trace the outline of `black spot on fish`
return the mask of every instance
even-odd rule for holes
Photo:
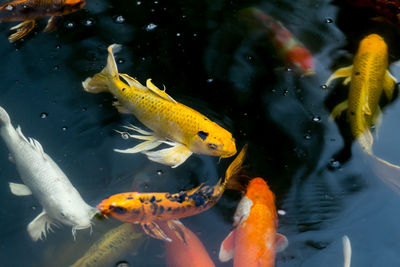
[[[160,216],[163,212],[164,214],[164,207],[160,205],[159,208],[159,214]]]
[[[360,75],[360,72],[356,72],[355,74],[356,76]]]
[[[144,203],[144,199],[143,198],[139,198],[140,202],[143,203]]]
[[[158,205],[154,203],[152,205],[153,210],[152,214],[155,215],[156,215],[157,209],[158,209]]]
[[[184,193],[180,195],[179,196],[177,200],[179,203],[183,203],[184,202],[186,197],[188,196],[186,195],[188,194]]]
[[[209,143],[207,144],[208,148],[213,150],[217,149],[218,146],[217,145],[212,143]]]
[[[356,112],[352,111],[349,113],[353,116],[356,114],[354,113]]]
[[[169,207],[168,206],[167,211],[171,211],[172,209],[173,208]]]
[[[127,212],[127,209],[124,208],[119,206],[110,206],[110,209],[116,213],[121,214],[123,214]]]
[[[134,198],[132,196],[128,196],[126,199],[126,200],[130,200]]]
[[[151,203],[155,201],[156,200],[155,196],[152,196],[152,198],[150,200]]]
[[[203,131],[199,131],[197,134],[203,141],[207,138],[209,134],[208,133]]]

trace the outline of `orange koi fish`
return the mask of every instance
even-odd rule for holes
[[[187,228],[178,220],[173,220],[166,222],[159,222],[159,225],[166,235],[170,237],[173,240],[170,242],[165,242],[166,256],[166,267],[185,267],[189,266],[194,267],[214,267],[214,264],[199,238],[191,231]],[[175,234],[178,230],[182,234],[180,235]],[[184,240],[181,239],[181,236],[184,236]]]
[[[172,241],[161,229],[158,225],[157,221],[167,221],[192,216],[202,212],[210,208],[217,203],[225,190],[231,188],[235,185],[238,174],[245,156],[246,145],[236,158],[230,165],[226,171],[224,180],[221,178],[216,185],[212,186],[202,184],[194,189],[173,194],[167,193],[148,193],[130,192],[113,195],[101,202],[97,207],[100,212],[105,216],[110,215],[121,221],[141,224],[144,231],[152,237],[168,241]]]
[[[115,44],[108,47],[108,54],[107,65],[101,72],[82,82],[84,90],[91,93],[110,92],[119,100],[113,103],[121,113],[134,114],[140,122],[154,132],[148,132],[134,126],[124,127],[130,130],[137,132],[142,135],[127,134],[129,137],[145,141],[132,148],[124,150],[114,150],[121,153],[143,153],[151,160],[159,163],[176,167],[183,163],[192,153],[196,153],[217,156],[224,158],[236,155],[235,141],[231,133],[198,112],[176,101],[164,91],[158,88],[148,79],[145,87],[127,74],[119,74],[113,53],[119,51],[120,45]],[[172,147],[155,151],[148,151],[157,147],[164,142]]]
[[[240,12],[243,17],[251,20],[252,21],[256,21],[257,25],[262,26],[269,34],[272,39],[274,44],[276,48],[282,55],[284,59],[287,63],[292,65],[304,75],[310,75],[314,74],[314,65],[313,58],[311,53],[300,41],[296,39],[293,35],[282,23],[267,15],[262,11],[257,8],[251,7],[245,9]]]
[[[236,227],[225,239],[221,245],[219,256],[220,261],[224,262],[233,258],[234,266],[244,266],[248,267],[255,266],[274,266],[275,258],[275,253],[284,250],[288,244],[287,238],[282,235],[276,233],[278,221],[274,200],[275,200],[274,194],[270,190],[265,181],[261,178],[255,178],[250,181],[245,194],[239,203],[234,216],[234,225]]]
[[[45,32],[49,32],[55,29],[58,21],[61,16],[80,10],[85,6],[85,0],[17,0],[5,3],[0,6],[0,22],[23,21],[23,22],[9,29],[18,31],[10,35],[8,39],[10,43],[14,42],[26,36],[34,28],[36,19],[51,16],[44,31]]]

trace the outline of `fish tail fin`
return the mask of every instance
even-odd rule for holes
[[[93,76],[88,78],[84,81],[82,83],[84,90],[91,93],[96,93],[105,92],[109,91],[108,82],[107,84],[108,79],[120,78],[119,77],[118,69],[114,57],[114,53],[116,53],[121,49],[121,45],[117,44],[113,44],[108,47],[108,53],[107,64],[101,72]]]
[[[11,124],[11,122],[10,118],[8,114],[4,108],[0,107],[0,127],[6,126]]]
[[[391,163],[374,155],[375,154],[366,153],[368,162],[372,169],[375,174],[387,185],[394,191],[399,194],[400,194],[400,166]]]
[[[245,180],[249,180],[246,175],[241,174],[241,170],[243,169],[242,165],[245,158],[246,153],[247,149],[247,145],[245,145],[240,152],[229,166],[225,174],[225,178],[220,180],[220,187],[222,190],[229,189],[239,190],[243,190],[243,185]]]

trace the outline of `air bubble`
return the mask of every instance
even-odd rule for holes
[[[86,19],[83,23],[83,25],[89,27],[93,25],[94,24],[94,20],[92,19]]]
[[[11,11],[15,8],[11,5],[8,5],[4,8],[8,11]]]
[[[136,3],[138,6],[142,4],[142,2],[141,1],[137,1]]]
[[[125,140],[129,139],[129,134],[125,132],[121,133],[122,140],[123,139]]]
[[[114,22],[120,24],[124,23],[125,22],[125,18],[121,15],[114,17]]]
[[[305,134],[304,137],[305,140],[310,140],[311,139],[311,135],[309,134]]]
[[[56,65],[54,66],[53,67],[54,70],[59,70],[61,68],[57,65]]]
[[[121,58],[120,57],[117,61],[118,64],[123,64],[125,61],[125,59]]]
[[[67,22],[65,26],[66,28],[71,29],[75,27],[75,24],[72,22]]]
[[[333,19],[331,18],[326,18],[325,21],[327,23],[333,23]]]
[[[48,114],[44,112],[43,111],[40,115],[40,118],[44,119],[47,118]]]
[[[320,88],[325,90],[328,89],[328,86],[324,84],[325,85],[321,85]]]
[[[161,176],[161,175],[165,173],[161,170],[157,170],[157,175]]]
[[[312,119],[313,122],[320,122],[321,121],[321,117],[319,116],[314,116]]]
[[[209,83],[211,83],[215,80],[212,78],[211,78],[207,79],[208,84]]]
[[[341,167],[341,163],[337,160],[333,159],[331,159],[329,163],[329,167],[332,169],[339,169]]]
[[[68,129],[68,127],[67,126],[63,126],[62,129],[62,131],[67,131]]]
[[[148,24],[145,28],[146,31],[151,31],[155,29],[156,27],[157,29],[157,25],[153,23]]]

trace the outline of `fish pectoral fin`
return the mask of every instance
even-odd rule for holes
[[[28,224],[27,229],[28,232],[33,241],[36,241],[43,238],[46,238],[47,232],[52,231],[51,225],[57,225],[55,221],[49,216],[47,214],[45,211],[42,211],[35,219]]]
[[[136,153],[143,152],[153,149],[159,146],[159,145],[163,142],[158,139],[157,140],[145,141],[137,145],[132,148],[124,149],[114,149],[115,152],[121,153],[132,154]]]
[[[35,25],[35,20],[27,20],[15,26],[10,28],[10,30],[16,30],[16,32],[12,34],[8,37],[9,42],[12,43],[24,37],[31,31],[32,31]]]
[[[275,249],[276,253],[282,252],[283,251],[287,248],[289,244],[288,239],[283,235],[278,233],[276,234]]]
[[[176,104],[177,102],[164,91],[159,89],[159,88],[154,85],[151,81],[151,79],[147,79],[146,83],[146,87],[155,94],[160,97],[168,101],[172,102]]]
[[[325,84],[328,88],[332,80],[339,78],[348,77],[351,79],[352,69],[353,71],[353,65],[347,67],[341,68],[337,70],[330,76]],[[345,82],[349,82],[351,81],[346,79]]]
[[[173,239],[169,238],[159,226],[159,225],[154,222],[149,222],[151,223],[141,223],[142,227],[146,234],[154,238],[169,242],[173,241],[171,240]]]
[[[342,102],[335,106],[331,113],[331,117],[330,115],[331,120],[333,120],[339,117],[343,112],[344,111],[348,108],[348,100],[346,100]]]
[[[63,16],[54,16],[50,17],[46,26],[44,30],[42,31],[44,32],[48,32],[46,33],[54,31],[57,27],[58,24],[62,17]]]
[[[131,114],[133,113],[118,101],[114,101],[112,104],[116,109],[117,107],[118,112],[122,114]]]
[[[229,234],[224,240],[221,244],[220,250],[219,253],[219,260],[222,262],[226,262],[232,259],[234,255],[235,241],[235,235],[236,229],[233,230],[233,231],[229,233]]]
[[[22,184],[15,183],[9,182],[10,191],[15,195],[18,196],[27,196],[32,195],[32,193],[30,189],[26,185]]]
[[[108,83],[106,74],[102,73],[98,73],[93,76],[94,77],[89,77],[82,82],[82,85],[85,91],[91,93],[96,93],[105,92],[109,91],[109,88],[107,84]]]
[[[173,168],[177,167],[187,160],[192,154],[193,153],[189,148],[182,144],[169,142],[169,144],[174,144],[174,146],[170,148],[163,149],[155,151],[147,152],[143,152],[148,158],[149,160],[170,166]]]
[[[44,160],[47,160],[45,153],[41,144],[36,140],[32,138],[29,138],[29,141],[32,146],[35,150],[41,154]]]
[[[124,126],[124,128],[131,130],[136,131],[144,135],[134,135],[126,132],[116,131],[121,134],[121,135],[126,134],[131,138],[133,138],[141,140],[146,140],[146,141],[139,144],[132,148],[127,149],[123,150],[118,149],[114,149],[115,152],[124,153],[137,153],[147,151],[153,149],[157,147],[164,142],[165,142],[165,140],[157,136],[153,133],[145,131],[139,128],[132,125],[133,126]]]
[[[397,82],[396,78],[387,70],[386,71],[383,82],[383,88],[385,95],[390,102],[392,99],[395,88],[395,85]]]
[[[171,221],[167,221],[168,227],[174,232],[178,239],[184,243],[185,245],[189,245],[188,244],[185,237],[185,229],[182,223],[178,220],[169,220]]]
[[[375,112],[372,117],[372,124],[375,125],[375,129],[374,134],[375,132],[375,136],[378,140],[379,136],[379,129],[382,122],[382,112],[380,106],[377,106]]]

